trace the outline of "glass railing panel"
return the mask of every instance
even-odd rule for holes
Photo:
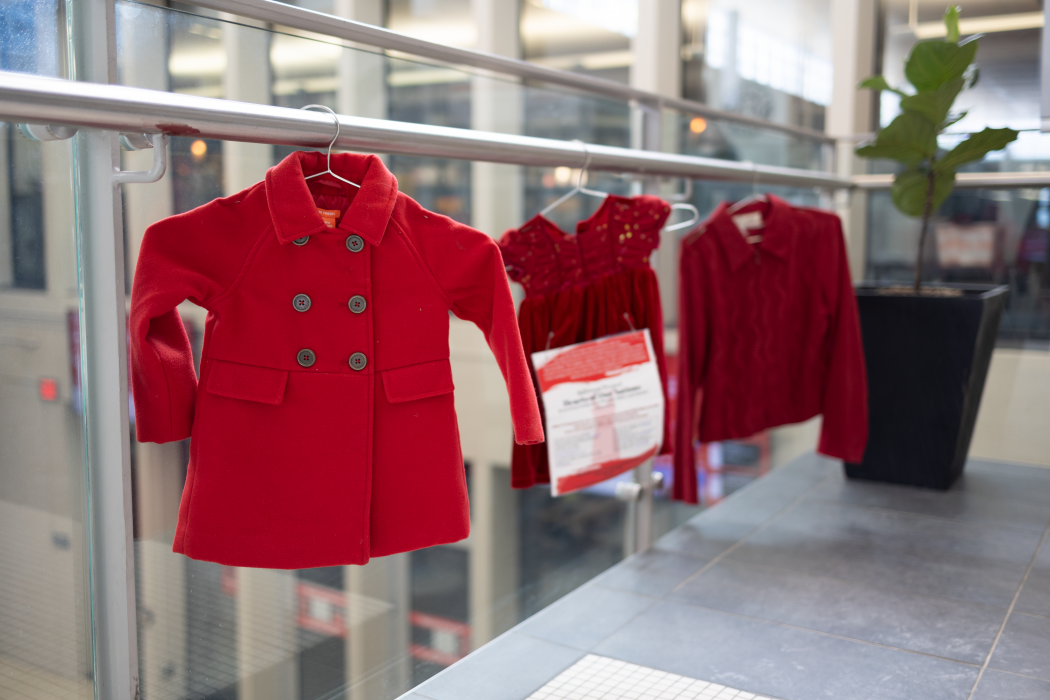
[[[612,483],[555,500],[544,486],[516,492],[510,486],[510,422],[503,380],[479,330],[453,318],[450,348],[472,517],[472,537],[462,542],[379,559],[366,565],[286,571],[229,567],[191,560],[170,551],[189,454],[189,444],[134,444],[136,541],[141,683],[143,698],[262,697],[316,699],[342,696],[392,699],[622,559],[628,506],[615,498]],[[330,39],[262,29],[215,16],[117,0],[118,65],[122,84],[291,107],[322,103],[344,114],[630,147],[639,115],[630,104],[339,45]],[[581,174],[574,168],[532,168],[419,157],[383,156],[403,191],[427,208],[495,235],[521,224],[571,188]],[[171,138],[169,172],[160,183],[123,187],[129,271],[133,270],[143,235],[149,224],[251,186],[294,148],[179,137]],[[819,150],[775,134],[762,146],[752,134],[731,134],[733,147],[714,156],[812,168]],[[768,468],[769,448],[743,443],[712,468],[710,493],[729,494]],[[625,196],[651,188],[642,179],[592,171],[583,175],[587,186]],[[697,512],[697,508],[668,501],[666,487],[657,497],[654,527],[657,537]],[[577,196],[549,214],[566,231],[595,210],[599,199]],[[665,117],[668,149],[712,155],[688,140],[689,119],[670,112]],[[693,197],[706,215],[716,198],[749,194],[752,185],[721,186],[697,184]],[[179,308],[199,362],[205,322],[203,311],[186,302]],[[147,169],[149,153],[124,153],[124,168]],[[655,466],[670,480],[670,464],[665,458]]]
[[[1046,268],[1047,232],[1050,228],[1050,188],[989,189],[957,188],[934,215],[924,256],[923,279],[933,282],[1000,284],[1009,286],[1009,295],[999,334],[1000,344],[1046,344],[1050,337],[1050,308]],[[869,194],[866,277],[878,281],[908,282],[914,277],[921,220],[899,213],[885,190]],[[978,162],[959,167],[959,173],[1038,172],[1050,171],[1050,135],[1024,130],[1016,142]],[[872,173],[894,173],[897,166],[885,160],[870,163]],[[946,136],[941,139],[942,148],[951,148],[961,137]]]
[[[77,239],[72,176],[74,157],[72,141],[39,142],[26,137],[16,124],[0,122],[0,534],[0,697],[36,699],[61,698],[88,700],[94,697],[90,583],[88,579],[88,541],[83,396]],[[23,0],[0,4],[0,69],[53,77],[67,77],[63,3],[46,0]]]

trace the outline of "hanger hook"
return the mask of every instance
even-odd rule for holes
[[[579,173],[577,185],[577,191],[583,188],[584,177],[589,167],[591,160],[591,155],[587,147],[586,143],[578,139],[574,139],[575,142],[579,144],[585,156],[584,163]]]
[[[329,161],[329,168],[330,166],[330,158],[332,148],[338,139],[340,134],[340,121],[338,116],[335,111],[325,105],[317,104],[311,104],[300,108],[303,110],[317,109],[325,111],[332,115],[335,123],[335,135],[329,143],[327,149],[327,154]]]
[[[752,181],[753,189],[753,197],[758,197],[758,188],[759,176],[758,165],[752,161],[751,164],[753,172],[753,183]]]

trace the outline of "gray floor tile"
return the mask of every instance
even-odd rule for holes
[[[1019,612],[1025,612],[1050,617],[1050,538],[1043,545],[1019,598],[1015,609]]]
[[[522,635],[510,633],[481,648],[433,678],[416,687],[412,692],[432,700],[522,700],[583,656],[584,652],[561,645]]]
[[[1006,613],[1004,609],[946,600],[738,562],[726,559],[718,563],[669,596],[671,600],[778,622],[972,663],[983,663]]]
[[[984,673],[972,700],[1050,700],[1050,682],[1032,679],[1024,677],[1000,672],[989,669]]]
[[[767,476],[776,476],[785,475],[810,477],[819,480],[831,474],[842,472],[842,464],[841,460],[825,457],[813,452],[799,457],[784,465],[773,470]]]
[[[979,495],[1023,501],[1031,501],[1045,504],[1050,502],[1050,468],[1031,467],[1004,463],[983,462],[970,460],[959,482],[954,488],[964,488]]]
[[[801,532],[832,533],[845,538],[868,542],[889,543],[902,548],[916,549],[982,559],[997,562],[1028,565],[1039,544],[1042,533],[989,525],[961,522],[877,508],[864,508],[845,503],[806,500],[778,519],[773,527],[780,529],[791,529]]]
[[[654,545],[657,549],[687,555],[706,560],[719,555],[757,528],[767,518],[752,518],[743,517],[739,519],[723,518],[687,523],[659,538]]]
[[[715,557],[781,513],[793,503],[813,489],[817,482],[806,479],[783,478],[773,487],[767,485],[763,479],[735,493],[725,501],[702,512],[681,526],[658,539],[654,546],[660,549],[703,558]]]
[[[1044,503],[990,497],[976,492],[968,487],[976,479],[994,478],[987,475],[978,475],[972,478],[961,479],[956,488],[946,492],[853,480],[843,478],[827,481],[813,490],[810,497],[869,507],[889,509],[918,514],[971,522],[1033,530],[1041,533],[1050,521],[1050,502]]]
[[[585,650],[591,648],[654,603],[654,599],[615,589],[589,584],[568,595],[530,618],[517,628],[517,632]]]
[[[965,700],[979,671],[974,666],[881,647],[663,601],[636,618],[597,647],[594,652],[672,672],[792,700],[831,698],[838,700]]]
[[[967,462],[964,473],[969,472],[975,472],[1003,474],[1025,478],[1039,479],[1050,482],[1050,467],[1036,464],[1028,464],[1020,462],[1005,462],[986,460],[978,458],[969,458]]]
[[[976,558],[905,548],[878,541],[865,541],[836,536],[832,533],[779,528],[779,522],[753,536],[728,555],[730,559],[778,567],[811,574],[893,588],[921,594],[1006,608],[1012,601],[1028,564],[1005,564]]]
[[[595,582],[600,585],[650,596],[663,596],[669,592],[706,564],[706,560],[681,555],[656,549],[650,549],[627,559],[597,578]]]
[[[1014,613],[1010,617],[990,663],[991,668],[1034,677],[1050,681],[1050,618]]]

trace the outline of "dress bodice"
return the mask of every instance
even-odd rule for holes
[[[591,217],[577,223],[575,235],[569,235],[539,213],[519,228],[507,230],[499,242],[509,278],[522,284],[528,296],[551,293],[587,283],[611,273],[648,265],[651,252],[659,245],[660,231],[670,212],[670,205],[658,197],[647,195],[632,197],[609,195]]]

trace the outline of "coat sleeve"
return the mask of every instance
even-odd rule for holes
[[[132,291],[129,324],[132,388],[135,405],[136,436],[139,441],[163,443],[188,438],[192,429],[197,382],[189,339],[176,307],[186,299],[205,308],[233,284],[253,242],[245,237],[243,223],[230,217],[228,210],[234,206],[223,200],[218,201],[187,213],[167,218],[150,226],[145,233],[138,257]]]
[[[829,329],[830,339],[828,372],[822,400],[823,425],[818,448],[820,453],[855,463],[862,462],[866,445],[868,432],[868,407],[866,371],[856,298],[850,275],[844,237],[838,217],[829,217],[832,221],[830,236],[834,255],[829,266],[830,277],[828,281],[831,315]]]
[[[679,338],[677,384],[677,405],[674,444],[674,478],[672,498],[694,504],[698,502],[698,490],[693,441],[696,421],[699,417],[696,410],[698,397],[702,397],[703,374],[706,360],[705,352],[706,348],[707,320],[694,257],[688,250],[692,237],[683,240],[679,260],[680,269],[679,284],[680,301],[678,326]]]
[[[496,242],[486,234],[442,216],[429,213],[424,217],[412,217],[412,237],[429,269],[444,292],[448,295],[453,313],[459,318],[470,321],[479,327],[496,359],[506,383],[510,400],[510,407],[516,442],[523,445],[543,443],[544,435],[536,395],[522,345],[509,284],[502,257]]]

